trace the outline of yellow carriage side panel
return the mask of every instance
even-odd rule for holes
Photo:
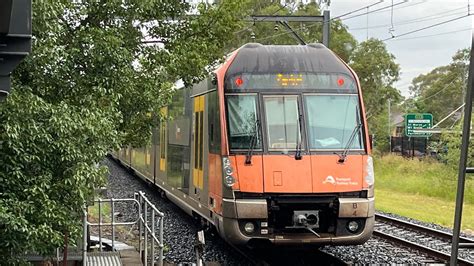
[[[162,116],[165,117],[165,121],[160,122],[160,163],[159,165],[160,171],[166,171],[166,129],[167,125],[166,118],[168,114],[168,108],[166,107],[162,107],[160,111]]]
[[[193,185],[199,189],[203,189],[203,147],[204,109],[205,105],[204,96],[199,96],[194,98],[194,107],[193,122],[194,126],[193,131],[193,153],[194,157],[193,172]]]

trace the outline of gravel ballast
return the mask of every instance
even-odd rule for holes
[[[185,213],[175,205],[169,201],[160,197],[155,189],[146,185],[143,181],[132,175],[125,169],[114,161],[110,159],[106,159],[104,163],[109,169],[109,174],[107,188],[107,197],[120,198],[133,198],[134,192],[143,191],[151,202],[161,211],[165,213],[164,224],[164,228],[165,260],[174,263],[196,263],[196,256],[194,252],[194,244],[196,243],[197,233],[199,229],[198,224],[193,218]],[[223,263],[227,265],[239,265],[246,264],[246,259],[241,255],[235,251],[220,238],[209,233],[206,233],[206,243],[204,253],[202,257],[204,261],[211,261]],[[120,211],[124,217],[136,217],[136,213],[132,210],[127,211],[122,209]]]
[[[113,160],[107,159],[103,162],[109,169],[109,173],[107,189],[107,198],[132,198],[135,192],[143,191],[152,203],[165,214],[164,225],[165,261],[172,263],[195,263],[194,246],[199,225],[195,220],[169,201],[160,197],[156,189],[146,184]],[[385,263],[422,264],[434,262],[434,260],[422,254],[400,247],[374,237],[363,245],[351,246],[328,246],[321,248],[322,251],[338,257],[344,261],[355,264],[381,264]],[[219,236],[206,232],[206,244],[203,256],[204,261],[217,262],[223,265],[251,265],[250,261],[225,242]],[[133,210],[119,210],[124,217],[137,217]],[[426,225],[441,229],[439,226],[422,223]],[[396,216],[402,219],[413,221],[404,217]],[[285,255],[291,257],[291,252]]]

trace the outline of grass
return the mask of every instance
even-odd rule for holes
[[[454,201],[447,201],[442,199],[424,196],[422,195],[403,193],[380,189],[376,189],[376,208],[381,211],[393,213],[431,223],[435,223],[443,226],[452,228],[454,216]],[[474,233],[474,204],[464,204],[463,214],[462,229],[467,232]]]
[[[110,202],[102,202],[100,208],[101,208],[102,218],[103,222],[110,222],[111,218],[111,209]],[[96,222],[100,221],[99,220],[99,203],[95,201],[94,205],[88,207],[88,213],[90,218]]]
[[[375,158],[376,190],[376,207],[378,210],[395,213],[428,222],[437,223],[451,228],[453,223],[455,199],[457,187],[457,172],[445,164],[430,160],[406,159],[402,157],[390,155],[381,157]],[[466,183],[464,211],[462,229],[474,232],[474,180],[470,176]]]

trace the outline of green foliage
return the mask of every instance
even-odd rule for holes
[[[238,0],[223,1],[218,5],[201,5],[196,9],[200,16],[190,16],[191,7],[183,1],[93,1],[46,0],[33,2],[33,52],[13,74],[14,88],[13,93],[0,107],[0,198],[0,257],[7,263],[17,260],[23,251],[28,250],[50,255],[55,248],[63,245],[63,234],[68,233],[73,240],[79,234],[82,203],[93,195],[93,189],[103,184],[105,171],[96,166],[108,151],[116,149],[125,143],[141,147],[149,138],[153,122],[151,114],[169,102],[174,81],[181,79],[188,83],[198,80],[208,73],[206,66],[222,59],[231,34],[239,25],[246,3]],[[160,45],[147,44],[142,41],[151,39],[161,41]]]
[[[412,111],[432,113],[435,124],[461,105],[464,101],[463,97],[467,82],[470,49],[464,49],[459,51],[453,56],[453,60],[449,65],[438,67],[426,74],[422,74],[413,79],[410,90],[413,95],[410,105]],[[459,116],[452,116],[445,121],[441,126],[451,127]]]
[[[442,160],[452,169],[457,171],[459,167],[460,153],[461,146],[462,140],[462,123],[458,123],[451,131],[442,132],[441,137],[441,142],[443,146],[442,149],[444,152],[442,155]],[[474,141],[469,141],[468,155],[467,166],[474,166]]]
[[[63,103],[55,105],[46,102],[25,87],[9,96],[8,102],[0,104],[0,139],[2,140],[0,148],[0,225],[0,257],[6,260],[24,250],[31,250],[46,254],[50,253],[52,248],[62,246],[64,232],[69,232],[72,237],[77,237],[81,226],[80,211],[85,200],[90,197],[94,187],[103,184],[105,169],[95,166],[102,159],[105,151],[110,148],[110,139],[114,139],[118,136],[113,123],[107,119],[107,114],[99,110],[88,110]]]
[[[412,112],[424,112],[433,114],[434,123],[436,123],[461,106],[464,101],[463,96],[466,89],[468,73],[470,49],[463,49],[457,51],[450,64],[438,67],[426,74],[422,74],[413,79],[410,89],[413,96],[404,103],[406,109]],[[441,158],[453,169],[459,168],[460,149],[461,145],[462,117],[462,109],[447,119],[439,125],[439,128],[446,128],[450,131],[443,132],[440,139],[441,150],[444,151]],[[471,141],[469,150],[468,165],[472,165],[474,157],[474,143]]]
[[[389,99],[395,103],[401,101],[401,96],[398,90],[393,87],[393,83],[399,79],[399,73],[400,67],[395,61],[395,56],[388,52],[385,45],[382,41],[374,39],[370,39],[361,43],[355,50],[351,56],[350,61],[350,65],[358,75],[361,84],[366,110],[369,116],[373,116],[381,112],[385,107]]]
[[[395,57],[387,51],[385,44],[381,40],[371,39],[360,43],[350,57],[350,65],[358,75],[362,89],[364,102],[368,120],[370,133],[375,135],[377,147],[382,151],[388,150],[388,131],[387,110],[389,99],[393,105],[401,101],[401,96],[399,91],[393,87],[393,83],[399,79],[399,73],[400,67],[395,61]]]
[[[382,113],[377,114],[370,119],[371,124],[369,124],[370,128],[370,134],[374,134],[374,149],[380,152],[387,152],[390,148],[389,144],[388,121],[388,109],[386,108],[380,112]]]

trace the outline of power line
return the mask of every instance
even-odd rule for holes
[[[413,19],[401,21],[400,22],[395,24],[394,26],[404,25],[409,24],[426,21],[428,21],[441,18],[448,17],[456,15],[459,15],[464,13],[464,11],[459,12],[460,11],[457,10],[464,9],[464,6],[463,8],[459,8],[451,10],[446,12],[433,14],[422,18]],[[369,29],[382,28],[387,27],[392,25],[389,24],[379,24],[381,25],[376,25],[369,27]],[[357,28],[350,28],[348,29],[352,31],[359,30],[365,30],[368,28],[364,27],[361,27]],[[458,11],[458,12],[452,13],[454,11]],[[447,14],[449,13],[453,14]]]
[[[258,20],[253,21],[253,23],[252,25],[245,28],[241,30],[234,32],[234,34],[238,34],[242,32],[246,31],[253,27],[255,24],[255,22],[261,22],[265,20],[267,18],[261,18],[263,19],[256,21]],[[287,3],[285,1],[285,4],[275,11],[268,16],[270,16],[274,15],[280,11],[287,7]],[[261,4],[260,9],[262,6]]]
[[[434,24],[424,27],[414,30],[407,32],[381,40],[384,41],[384,42],[396,38],[414,33],[425,30],[431,28],[435,27],[448,23],[464,18],[469,16],[471,15],[466,15],[458,17],[448,20],[444,21]]]
[[[472,28],[466,28],[464,29],[456,30],[452,31],[435,34],[427,35],[418,36],[405,38],[397,39],[392,40],[394,41],[401,41],[415,39],[425,38],[438,36],[451,34],[461,32],[472,30],[474,29]]]
[[[288,34],[287,32],[283,32],[283,33],[274,34],[264,37],[260,38],[255,40],[256,42],[269,39],[276,37],[277,37]],[[295,29],[294,31],[297,32],[299,32],[305,29],[309,29],[314,27],[320,24],[316,22],[315,23],[311,25],[304,28]]]
[[[371,7],[377,5],[384,2],[382,1],[384,0],[380,0],[380,1],[363,7],[352,11],[350,11],[341,15],[335,17],[330,20],[333,20],[349,15],[360,11]]]
[[[451,82],[454,82],[457,78],[457,76],[455,76],[449,81],[449,85],[446,86],[441,89],[435,93],[433,93],[433,94],[426,97],[421,98],[422,101],[425,101],[432,98],[453,85],[455,84]]]
[[[342,21],[347,20],[358,17],[373,13],[377,12],[378,11],[384,10],[392,7],[392,5],[388,5],[388,6],[383,7],[367,12],[360,14],[359,14],[345,18],[341,19]],[[408,0],[402,0],[404,1],[394,4],[393,5],[393,6],[397,6],[402,4],[407,3]],[[421,4],[419,3],[414,3],[417,4]],[[409,6],[411,6],[410,4]],[[406,7],[408,7],[407,5]]]

